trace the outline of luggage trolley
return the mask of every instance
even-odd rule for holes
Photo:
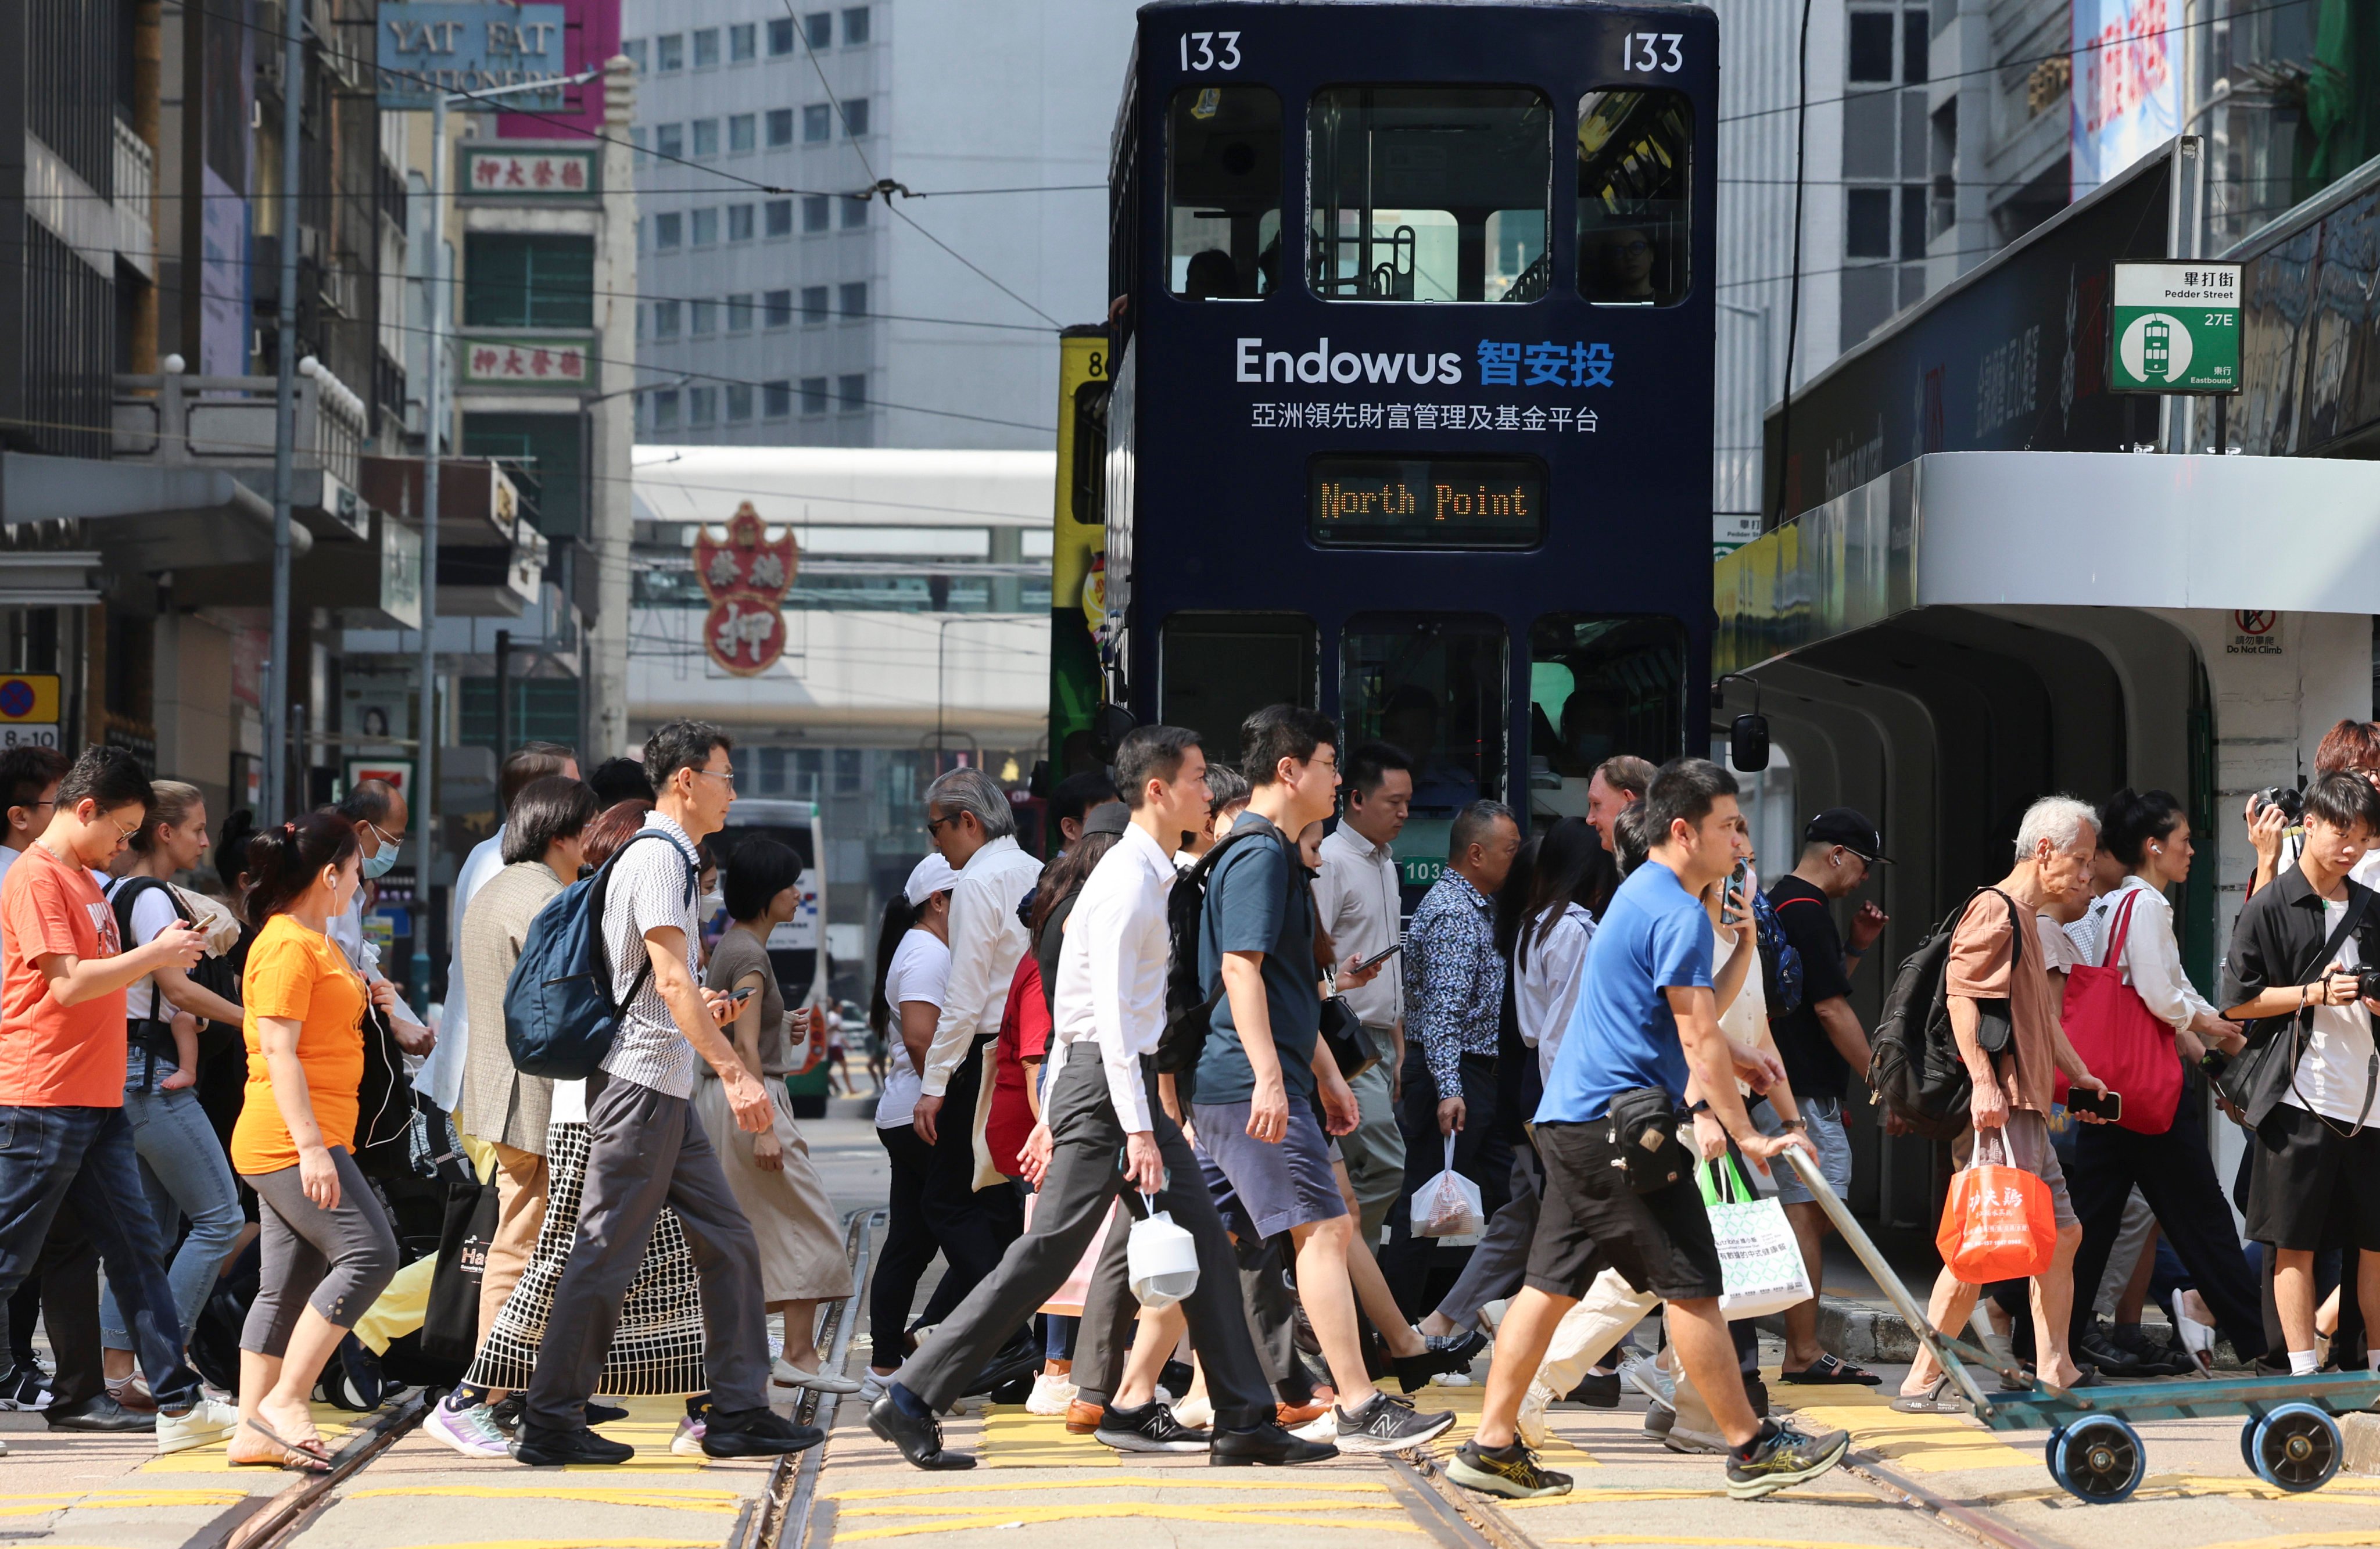
[[[1795,1149],[1785,1154],[1833,1224],[1985,1426],[1996,1431],[2048,1430],[2048,1468],[2058,1486],[2087,1504],[2114,1504],[2129,1498],[2145,1476],[2145,1448],[2133,1422],[2244,1415],[2240,1445],[2244,1462],[2258,1478],[2285,1492],[2317,1490],[2338,1472],[2343,1458],[2343,1438],[2333,1415],[2368,1409],[2380,1399],[2380,1374],[2359,1373],[2148,1384],[2074,1391],[2033,1378],[1970,1342],[1937,1332],[1856,1221],[1825,1181],[1814,1161]],[[2022,1389],[1987,1393],[1976,1380],[1975,1369],[1990,1370]]]

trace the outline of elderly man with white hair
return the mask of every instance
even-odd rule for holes
[[[2053,1198],[2058,1232],[2056,1253],[2046,1272],[2034,1278],[2032,1301],[2039,1373],[2048,1382],[2070,1387],[2086,1382],[2068,1350],[2073,1260],[2082,1234],[2047,1127],[2056,1075],[2062,1070],[2073,1088],[2105,1091],[2069,1044],[2061,1026],[2059,988],[2046,962],[2037,917],[2053,901],[2088,891],[2098,835],[2093,808],[2070,796],[2049,796],[2033,803],[2019,827],[2012,871],[1971,899],[1953,933],[1944,987],[1953,1033],[1972,1080],[1971,1127],[1953,1149],[1960,1169],[1973,1164],[1982,1141],[1987,1160],[2000,1160],[2041,1176]],[[1907,1412],[1963,1412],[1929,1353],[1921,1349],[1892,1408]],[[1935,1286],[1927,1313],[1935,1327],[1955,1334],[1965,1327],[1980,1288],[1960,1281],[1946,1265]],[[2003,1048],[1987,1053],[1980,1037],[1986,1016],[2008,1026]]]

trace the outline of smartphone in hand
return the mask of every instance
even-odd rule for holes
[[[1355,964],[1354,972],[1360,973],[1367,972],[1402,950],[1402,942],[1393,943],[1378,953],[1361,961]]]
[[[2077,1087],[2070,1089],[2067,1098],[2067,1106],[2073,1113],[2092,1116],[2111,1123],[2119,1121],[2122,1114],[2122,1095],[2116,1091],[2101,1093]]]

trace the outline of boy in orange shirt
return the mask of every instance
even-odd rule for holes
[[[132,1131],[121,1106],[127,1064],[126,987],[162,966],[188,970],[204,952],[203,936],[177,924],[132,951],[122,951],[113,914],[91,873],[104,869],[143,823],[152,795],[148,780],[126,750],[92,746],[82,753],[60,783],[50,823],[0,880],[0,1301],[11,1294],[34,1265],[61,1204],[72,1207],[106,1262],[158,1407],[158,1450],[179,1452],[223,1438],[237,1424],[237,1410],[203,1398],[197,1376],[181,1361],[183,1337],[140,1177]]]

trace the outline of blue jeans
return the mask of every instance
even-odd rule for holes
[[[160,1408],[170,1414],[184,1411],[200,1398],[198,1378],[182,1361],[183,1339],[153,1222],[143,1197],[132,1126],[121,1107],[0,1106],[0,1301],[13,1294],[37,1265],[53,1221],[63,1204],[71,1208],[125,1295],[130,1314],[132,1342]]]
[[[146,1091],[127,1087],[124,1111],[133,1129],[142,1186],[162,1246],[170,1243],[180,1216],[187,1216],[192,1226],[167,1270],[178,1323],[187,1337],[214,1288],[221,1267],[243,1229],[244,1216],[225,1151],[192,1088]],[[113,1272],[101,1308],[103,1344],[109,1349],[127,1350],[137,1347],[119,1310]]]

